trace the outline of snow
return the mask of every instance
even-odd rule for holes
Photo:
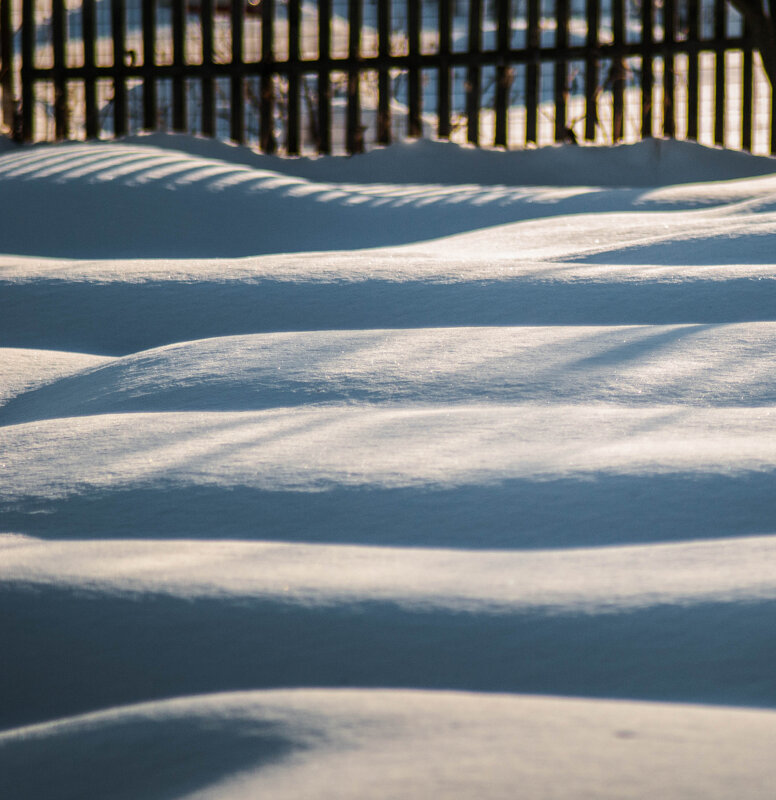
[[[447,798],[513,798],[515,789],[540,800],[565,796],[606,798],[769,797],[775,774],[771,755],[776,744],[771,716],[756,712],[551,699],[445,693],[300,691],[294,692],[243,693],[147,704],[22,730],[4,737],[3,745],[15,756],[4,776],[8,787],[25,780],[37,791],[48,792],[50,784],[72,787],[79,796],[126,798],[154,796],[157,776],[182,789],[187,798],[228,800],[261,795],[282,798],[426,798],[443,789]],[[90,770],[73,768],[85,751],[90,754]],[[750,748],[739,747],[742,740],[753,743]],[[545,780],[552,771],[558,780]]]
[[[776,171],[773,160],[665,140],[606,149],[555,147],[511,153],[410,141],[354,158],[281,159],[198,138],[153,135],[116,142],[4,148],[0,158],[0,474],[0,794],[22,800],[81,797],[485,797],[594,798],[771,797],[776,726],[775,642],[776,346]]]
[[[503,153],[471,151],[456,145],[418,141],[348,159],[286,160],[246,153],[223,144],[195,141],[192,153],[171,149],[179,139],[143,137],[137,142],[42,146],[0,154],[0,176],[7,196],[15,198],[0,220],[1,249],[10,254],[80,259],[177,258],[234,258],[276,253],[348,250],[403,245],[529,219],[553,218],[518,234],[527,238],[528,254],[546,255],[546,230],[557,226],[559,216],[624,212],[625,235],[637,242],[666,240],[668,234],[631,210],[696,209],[710,202],[698,197],[697,180],[709,176],[711,167],[734,184],[725,196],[713,198],[710,213],[660,219],[663,224],[693,225],[704,238],[747,232],[744,202],[759,204],[764,224],[774,220],[765,213],[776,195],[771,159],[724,151],[718,153],[689,143],[645,142],[616,148],[612,167],[603,168],[609,149],[553,147],[532,152]],[[566,220],[565,256],[591,250],[595,235],[572,242],[577,218]],[[667,177],[685,183],[686,200],[676,188],[666,199],[650,190]],[[455,159],[468,166],[453,186],[443,181]],[[508,253],[514,253],[514,231],[508,230],[500,238]],[[467,249],[480,248],[484,232],[466,237]],[[40,236],[40,216],[47,220],[47,236]],[[418,162],[436,164],[436,169],[418,168]],[[382,178],[377,184],[364,179],[369,175]],[[472,183],[481,171],[486,179]],[[544,176],[555,185],[542,185]]]

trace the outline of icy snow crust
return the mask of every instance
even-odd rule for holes
[[[771,798],[776,774],[776,637],[776,363],[775,162],[681,143],[653,142],[610,150],[557,148],[521,153],[488,153],[426,142],[407,143],[359,158],[283,161],[214,142],[156,135],[117,143],[5,149],[0,163],[0,400],[0,796],[18,798],[460,797],[465,798]]]

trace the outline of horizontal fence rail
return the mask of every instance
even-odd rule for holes
[[[561,142],[616,142],[663,135],[771,153],[776,145],[772,93],[748,28],[726,0],[664,0],[658,5],[637,0],[275,0],[0,0],[0,80],[3,126],[22,141],[115,137],[145,129],[190,132],[254,145],[266,152],[359,152],[372,144],[388,144],[396,136],[431,136],[505,147]]]

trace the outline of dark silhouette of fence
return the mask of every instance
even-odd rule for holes
[[[303,139],[321,153],[332,152],[333,143],[351,153],[365,149],[364,89],[370,92],[368,115],[374,126],[371,141],[385,145],[395,136],[429,134],[448,139],[456,128],[471,144],[513,145],[517,125],[521,143],[537,143],[544,108],[552,107],[552,137],[555,141],[600,140],[602,124],[610,141],[623,140],[627,105],[638,118],[635,135],[698,138],[704,125],[713,128],[713,142],[724,144],[731,123],[730,92],[736,92],[737,147],[752,150],[756,54],[750,32],[725,0],[663,0],[659,3],[627,0],[387,0],[197,0],[83,0],[76,8],[59,0],[17,0],[0,0],[0,45],[4,122],[21,140],[73,137],[73,116],[80,118],[80,134],[87,138],[122,135],[133,129],[167,128],[253,142],[266,152],[300,153]],[[732,86],[725,58],[735,52],[739,67]],[[713,59],[713,78],[701,81],[701,59]],[[710,113],[701,114],[701,94],[712,94]],[[776,144],[773,115],[768,107],[770,143]],[[41,129],[42,122],[53,121],[53,133]],[[404,121],[397,125],[397,99]],[[159,114],[162,90],[166,112]],[[333,103],[340,122],[333,126]],[[332,47],[337,24],[337,53]]]

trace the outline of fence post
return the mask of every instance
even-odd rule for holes
[[[300,84],[299,69],[300,0],[288,0],[288,58],[287,95],[287,128],[286,151],[288,155],[298,155],[300,148],[299,125],[299,88]]]
[[[770,125],[770,154],[776,156],[776,90],[772,89],[771,98],[771,106],[770,110],[771,114]]]
[[[34,141],[34,105],[35,95],[31,71],[34,66],[35,38],[35,15],[34,0],[23,0],[22,9],[22,55],[21,78],[22,113],[22,141],[27,142]]]
[[[349,43],[348,56],[350,63],[347,87],[348,94],[347,99],[346,148],[348,155],[363,152],[364,146],[360,112],[360,75],[357,63],[360,58],[360,47],[362,20],[361,0],[349,0],[348,5],[349,33]]]
[[[744,35],[747,41],[743,53],[742,92],[742,149],[746,151],[752,151],[752,123],[753,101],[753,56],[751,42],[751,29],[749,24],[744,20]]]
[[[555,61],[554,68],[554,103],[555,107],[554,136],[556,142],[564,142],[568,139],[567,118],[567,63],[565,59],[560,58]],[[569,0],[556,0],[556,26],[555,47],[561,50],[567,49],[568,44],[569,10]]]
[[[687,26],[687,32],[688,40],[692,48],[688,53],[687,100],[687,138],[697,141],[699,127],[699,56],[697,48],[699,40],[699,17],[700,5],[699,0],[688,0],[686,10],[688,15]]]
[[[157,100],[156,85],[153,68],[155,64],[156,25],[155,14],[156,4],[155,0],[142,0],[143,51],[143,129],[148,130],[155,130],[157,126]]]
[[[641,138],[647,138],[653,136],[653,92],[654,84],[653,61],[654,33],[653,29],[654,23],[654,12],[651,0],[642,0],[641,17],[641,41],[643,49],[641,75]]]
[[[203,136],[215,137],[216,132],[214,81],[213,72],[214,39],[213,30],[214,23],[213,18],[213,0],[201,0],[200,13],[200,21],[202,32],[202,69],[201,90],[202,94],[201,125]]]
[[[421,5],[420,0],[408,0],[407,6],[408,12],[409,67],[408,72],[408,136],[417,138],[422,136],[421,100],[421,75],[419,62],[420,54],[420,23]]]
[[[244,99],[243,66],[243,34],[244,0],[231,0],[231,30],[232,44],[230,86],[230,137],[234,142],[242,144],[244,140]]]
[[[467,142],[475,145],[479,145],[479,122],[481,99],[481,70],[479,60],[482,37],[482,0],[470,0],[469,11],[468,63],[466,83]]]
[[[526,107],[526,142],[537,144],[538,99],[539,59],[540,32],[539,27],[539,0],[528,0],[527,39],[528,61],[526,67],[525,79]]]
[[[626,78],[626,69],[623,54],[623,49],[625,41],[625,13],[623,0],[613,0],[612,9],[612,14],[614,53],[611,68],[611,83],[613,116],[612,121],[612,139],[615,143],[621,141],[624,135],[624,101]]]
[[[172,85],[172,97],[173,103],[172,126],[175,132],[185,132],[187,128],[187,114],[184,70],[185,58],[186,10],[183,0],[172,0],[173,67],[174,71]]]
[[[113,119],[114,135],[118,137],[127,134],[127,113],[125,63],[126,55],[126,33],[125,0],[111,0],[111,22],[113,46]]]
[[[437,111],[438,117],[438,136],[442,139],[448,139],[451,133],[450,116],[450,65],[449,61],[451,49],[452,29],[452,17],[451,10],[454,0],[439,0],[439,51]]]
[[[260,90],[261,94],[260,107],[260,147],[263,152],[270,154],[275,152],[277,146],[274,131],[274,80],[272,71],[274,67],[274,0],[262,0],[261,4],[262,16],[262,50],[261,61],[264,69],[261,75]]]
[[[379,144],[388,145],[391,141],[390,79],[388,61],[390,54],[390,25],[391,9],[390,0],[378,0],[378,54],[379,58],[378,79],[378,103],[377,126],[377,140]]]
[[[66,36],[64,0],[53,0],[52,11],[52,30],[54,69],[54,104],[55,140],[60,141],[66,139],[68,135],[68,116],[67,87],[65,75],[66,62],[65,57]]]
[[[318,49],[319,67],[317,82],[318,108],[316,129],[317,129],[317,145],[319,154],[329,154],[331,150],[331,86],[329,69],[331,36],[331,0],[319,0],[318,7],[318,37],[319,45]]]
[[[675,135],[675,85],[673,44],[675,40],[675,19],[676,13],[674,0],[664,0],[663,9],[664,44],[667,45],[663,50],[663,134],[672,139]]]
[[[596,140],[596,132],[598,125],[598,114],[597,103],[600,67],[598,53],[599,44],[598,33],[600,18],[600,13],[598,0],[586,0],[587,33],[586,38],[585,85],[585,140],[590,141]],[[652,0],[645,0],[645,4],[649,5]]]
[[[497,20],[497,45],[498,59],[496,69],[495,116],[495,127],[494,146],[508,147],[508,124],[509,92],[511,87],[512,73],[508,60],[508,54],[510,42],[510,0],[496,0]]]
[[[2,107],[0,121],[9,132],[14,133],[15,105],[13,79],[13,49],[11,0],[0,0],[0,93],[2,93]]]
[[[95,39],[96,35],[95,20],[95,0],[83,0],[82,11],[82,26],[84,53],[84,65],[85,79],[84,83],[85,99],[85,133],[87,139],[97,138],[99,134],[99,126],[96,90],[95,55]]]
[[[723,146],[725,137],[725,53],[723,41],[726,33],[726,0],[715,0],[714,6],[715,32],[715,37],[718,41],[715,50],[715,105],[714,138],[715,144]]]

